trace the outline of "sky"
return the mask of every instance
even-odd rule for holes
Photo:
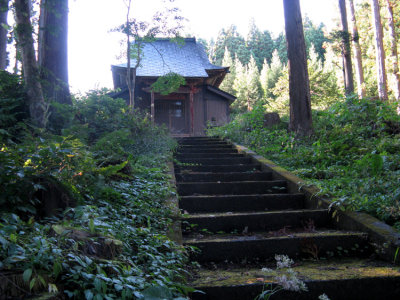
[[[122,42],[123,35],[110,30],[120,25],[126,20],[126,11],[125,0],[69,0],[69,79],[72,92],[83,94],[89,90],[103,87],[112,88],[111,64],[125,62],[121,56]],[[181,15],[187,19],[185,33],[195,37],[207,39],[216,38],[220,29],[229,27],[232,23],[236,25],[238,30],[243,36],[247,35],[250,19],[254,18],[255,23],[260,30],[268,30],[276,35],[284,30],[283,0],[278,0],[175,0],[174,5],[181,9]],[[338,17],[337,0],[300,0],[303,18],[306,14],[316,25],[322,22],[329,28],[333,26],[333,19]],[[150,19],[154,12],[161,10],[164,5],[162,0],[132,0],[132,16],[142,19]]]

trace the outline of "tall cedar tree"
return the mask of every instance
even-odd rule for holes
[[[229,72],[225,77],[223,81],[220,86],[221,89],[233,95],[236,93],[233,87],[236,75],[236,68],[228,49],[226,47],[224,57],[222,62],[222,66],[229,67]]]
[[[375,40],[376,56],[377,76],[378,86],[378,90],[379,98],[383,100],[388,100],[387,87],[387,77],[385,67],[385,54],[383,44],[383,32],[381,20],[380,11],[379,0],[371,0],[372,16],[373,16],[374,26]]]
[[[351,58],[350,35],[348,29],[347,15],[346,8],[346,0],[339,0],[339,7],[341,18],[342,29],[341,36],[341,45],[343,64],[343,71],[344,77],[345,91],[346,95],[351,95],[354,91],[354,87],[353,74]]]
[[[262,99],[263,94],[261,85],[260,80],[260,74],[258,70],[256,61],[254,57],[255,56],[251,56],[250,61],[247,67],[246,81],[247,81],[246,95],[247,105],[247,110],[250,111],[252,110],[258,101]]]
[[[72,104],[69,88],[68,79],[68,16],[68,0],[41,0],[41,11],[39,23],[38,63],[40,67],[43,92],[45,97],[49,100],[64,104]]]
[[[350,17],[352,25],[352,41],[354,57],[354,63],[356,72],[357,88],[359,98],[364,98],[366,94],[365,90],[364,75],[363,69],[361,49],[359,41],[359,36],[355,13],[354,5],[353,0],[349,0],[349,5]]]
[[[0,70],[5,70],[7,66],[7,32],[8,32],[7,28],[7,24],[8,8],[9,0],[0,0]]]
[[[21,50],[24,81],[27,91],[30,116],[33,124],[39,127],[45,127],[46,121],[46,112],[47,108],[44,100],[42,88],[40,81],[39,70],[37,64],[34,47],[34,40],[32,34],[33,30],[30,18],[30,0],[15,0],[14,4],[15,6],[16,28],[18,40],[18,44]]]
[[[303,136],[311,135],[313,131],[312,124],[311,104],[309,79],[307,67],[307,61],[302,19],[299,0],[283,0],[285,20],[285,28],[287,44],[287,50],[289,73],[289,85],[290,107],[290,117],[289,130],[294,132],[298,135]]]
[[[393,4],[391,0],[386,0],[389,19],[388,20],[390,40],[391,42],[391,60],[393,65],[392,76],[394,80],[394,84],[393,89],[395,96],[395,100],[400,100],[400,76],[398,62],[397,44],[397,40],[395,26],[394,21]]]

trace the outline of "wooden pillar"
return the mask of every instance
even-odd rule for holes
[[[154,93],[152,90],[151,95],[151,123],[154,124],[155,120],[155,113],[154,98]]]
[[[191,88],[190,93],[190,107],[191,121],[190,134],[193,135],[194,135],[194,92],[193,88]]]

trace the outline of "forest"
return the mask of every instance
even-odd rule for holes
[[[188,257],[197,250],[175,242],[170,229],[180,214],[166,201],[176,196],[170,172],[177,141],[169,136],[166,128],[153,126],[146,112],[139,111],[121,99],[113,99],[108,89],[99,89],[82,96],[69,93],[67,53],[68,0],[44,0],[38,1],[20,0],[0,0],[0,299],[186,299],[195,290],[187,284],[187,271],[197,266]],[[246,146],[316,186],[332,199],[332,205],[342,210],[367,212],[400,231],[400,74],[398,64],[398,54],[400,31],[400,3],[392,0],[338,0],[342,12],[337,17],[337,27],[329,32],[323,23],[317,24],[303,15],[305,69],[301,70],[308,79],[300,87],[306,98],[294,100],[293,93],[295,65],[290,55],[291,46],[287,31],[276,36],[267,30],[259,29],[251,19],[247,37],[242,36],[234,25],[222,28],[216,40],[201,40],[213,65],[230,66],[230,72],[219,88],[237,97],[231,107],[231,122],[223,126],[208,128],[207,135],[228,139]],[[166,32],[178,39],[180,26],[172,25],[162,33],[162,25],[152,27],[127,17],[119,30],[128,37],[128,58],[132,56],[129,39],[150,38]],[[272,113],[279,114],[279,125],[265,126],[265,116]],[[8,20],[13,14],[16,25],[10,26]],[[309,111],[294,108],[299,104],[308,107]],[[7,53],[7,45],[13,44],[13,53]],[[294,122],[305,114],[310,118]],[[135,82],[129,75],[129,85]]]

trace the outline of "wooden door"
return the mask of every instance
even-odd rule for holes
[[[172,134],[184,134],[189,132],[187,107],[186,103],[186,99],[157,100],[156,98],[155,103],[155,122],[160,125],[164,124],[169,129]]]

